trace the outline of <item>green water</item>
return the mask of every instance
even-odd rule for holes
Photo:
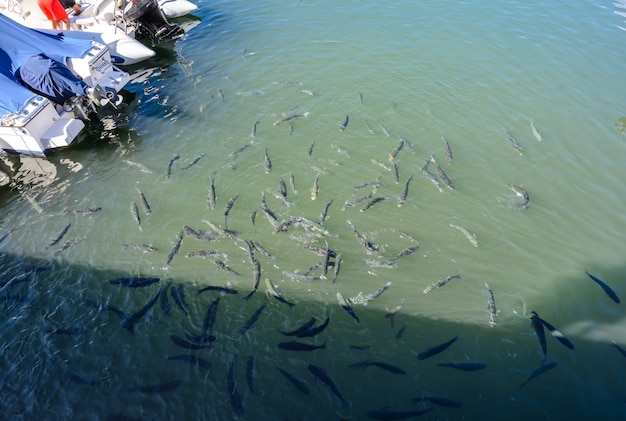
[[[36,266],[45,268],[2,290],[2,418],[33,419],[103,419],[114,414],[146,419],[367,419],[369,410],[418,410],[434,406],[411,401],[424,394],[462,401],[463,408],[437,407],[423,416],[432,419],[622,419],[626,411],[625,360],[610,342],[626,347],[623,303],[615,304],[585,273],[585,268],[625,298],[624,252],[626,219],[624,106],[623,19],[614,3],[516,2],[443,3],[305,2],[233,2],[198,3],[201,23],[174,44],[157,45],[157,58],[129,70],[135,82],[127,87],[129,107],[92,125],[79,144],[50,155],[46,161],[12,158],[20,172],[2,195],[2,271],[4,283]],[[261,211],[262,192],[279,221],[300,216],[316,222],[331,199],[324,235],[308,239],[343,255],[338,278],[299,283],[287,279],[283,271],[303,273],[323,259],[299,246],[289,235],[307,235],[299,226],[277,233]],[[166,261],[183,226],[210,231],[203,219],[224,228],[224,208],[237,195],[226,224],[242,239],[258,241],[274,258],[255,253],[263,269],[259,289],[248,301],[242,299],[252,288],[252,266],[242,241],[227,237],[211,243],[185,237],[168,267]],[[183,285],[190,308],[188,316],[172,302],[169,317],[158,302],[129,333],[114,312],[89,307],[84,300],[92,300],[133,313],[160,291]],[[547,332],[547,362],[558,365],[520,388],[544,358],[528,316],[533,309],[568,337],[576,349],[567,349]],[[188,351],[175,345],[169,336],[199,331],[208,307],[219,296],[213,349]],[[294,339],[281,335],[315,317],[318,325],[329,315],[329,328],[304,342],[327,347],[310,353],[280,350],[276,344]],[[391,281],[391,287],[367,306],[354,304],[359,324],[338,305],[337,292],[348,298],[374,291]],[[270,298],[254,327],[241,335],[240,328],[265,301],[265,279],[270,279],[294,308]],[[441,184],[442,193],[420,170],[432,154],[453,182],[454,191]],[[224,262],[243,277],[221,270],[209,259],[187,258],[187,253],[209,248],[228,255]],[[133,289],[108,284],[110,278],[157,275],[159,284]],[[386,261],[414,244],[395,232],[408,233],[420,243],[416,252],[397,260],[393,268],[372,267],[364,260]],[[309,363],[325,368],[347,402],[347,407],[306,368]],[[230,402],[227,375],[235,354],[234,378],[244,411],[239,413]],[[354,369],[348,366],[367,359],[402,367],[404,376],[377,368]],[[399,180],[371,160],[392,166],[389,156],[402,137],[411,142],[395,156]],[[176,381],[183,381],[175,390],[158,393],[131,392],[136,387]],[[179,354],[201,356],[211,364],[210,370],[165,358]],[[440,354],[422,361],[416,355],[457,335],[459,339]],[[303,395],[274,368],[280,366],[305,382],[311,394]],[[498,325],[488,327],[486,282],[494,292]],[[366,253],[347,221],[371,242],[383,248],[378,258]],[[437,364],[469,361],[487,364],[484,370],[465,372]],[[342,210],[348,201],[371,194],[386,199],[361,212],[366,202]],[[521,200],[506,184],[520,185],[530,196],[527,210],[512,209]],[[229,285],[239,294],[195,293],[206,285]],[[254,394],[247,385],[246,364],[249,355],[255,356]],[[421,292],[431,283],[454,274],[462,276],[427,294]],[[123,248],[124,244],[147,244],[159,249],[154,254]],[[271,194],[285,180],[289,207]],[[86,329],[72,335],[46,333],[60,326]],[[216,189],[216,208],[206,206],[211,178]],[[410,175],[409,193],[402,208],[396,203]],[[455,159],[447,164],[442,136],[449,141]],[[136,187],[144,193],[153,212],[145,214]],[[141,231],[131,214],[131,201],[139,207]],[[69,224],[67,233],[57,245],[45,247]],[[392,326],[385,312],[402,304]],[[520,142],[523,156],[512,147],[507,131]],[[453,223],[476,236],[475,247]],[[310,191],[319,172],[319,190],[314,201]],[[64,211],[102,207],[89,215]],[[384,183],[376,189],[354,187],[371,182]],[[80,384],[69,372],[97,384]],[[264,165],[265,147],[271,162],[271,172]],[[531,120],[542,137],[539,142],[531,129]],[[63,243],[81,240],[60,252]]]

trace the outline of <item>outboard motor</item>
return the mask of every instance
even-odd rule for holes
[[[137,36],[152,36],[160,40],[169,41],[184,35],[184,30],[178,25],[169,23],[160,8],[156,0],[133,0],[124,7],[123,15],[126,20],[137,24]]]

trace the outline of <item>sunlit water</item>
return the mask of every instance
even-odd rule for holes
[[[12,157],[20,171],[2,197],[2,324],[2,418],[31,419],[99,419],[125,416],[141,419],[367,419],[370,410],[413,411],[432,408],[425,419],[622,419],[626,414],[626,360],[610,342],[626,347],[623,304],[614,303],[585,273],[585,269],[608,284],[620,298],[625,299],[626,156],[624,122],[626,36],[621,7],[610,2],[341,2],[233,2],[200,3],[194,20],[201,22],[174,44],[157,45],[157,58],[129,70],[135,82],[127,87],[128,107],[92,125],[80,143],[41,160]],[[324,259],[304,249],[290,234],[342,255],[337,281],[331,266],[326,280],[292,282],[283,271],[303,273]],[[520,387],[542,363],[543,354],[529,319],[532,310],[557,328],[576,346],[570,351],[547,332],[547,364],[558,365]],[[175,345],[170,336],[200,332],[208,307],[219,296],[212,349],[190,350]],[[292,330],[314,317],[320,325],[329,316],[329,326],[317,336],[298,340],[326,348],[301,352],[278,349],[278,343],[294,340],[278,332]],[[323,236],[294,225],[277,234],[261,210],[262,194],[279,221],[302,216],[316,223],[330,200]],[[186,236],[168,266],[166,262],[183,227],[212,232],[206,221],[238,233],[209,243]],[[167,293],[171,316],[159,301],[135,325],[134,334],[120,326],[120,316],[107,305],[131,315],[161,292]],[[242,239],[258,241],[274,258],[255,252],[263,270],[258,291],[245,301],[253,283],[252,264]],[[390,281],[390,288],[368,305],[352,305],[360,324],[338,305],[337,292],[348,298],[376,291]],[[432,154],[451,179],[454,191],[441,184],[441,193],[421,169]],[[265,279],[270,279],[293,308],[270,297],[253,327],[241,334],[241,327],[266,301]],[[151,275],[162,279],[142,289],[111,285],[109,279]],[[201,249],[219,250],[223,262],[242,276],[222,270],[210,259],[185,257]],[[420,243],[416,252],[397,259],[393,268],[371,266],[365,260],[384,262],[416,244],[397,232],[407,233]],[[324,368],[347,403],[343,402],[306,367],[311,364]],[[412,401],[419,396],[445,397],[462,403],[462,409]],[[400,375],[374,366],[359,369],[348,366],[369,359],[403,368]],[[486,369],[469,372],[437,365],[470,361],[486,364]],[[447,350],[421,361],[417,355],[458,335]],[[513,207],[523,201],[506,184],[518,185],[529,193],[529,207],[518,212]],[[171,288],[183,286],[190,314],[173,303]],[[497,326],[489,327],[487,283],[495,295]],[[310,394],[302,393],[275,369],[279,366],[304,382]],[[166,359],[177,354],[206,359],[211,368]],[[367,254],[347,221],[380,251],[379,256]],[[432,283],[456,273],[462,276],[425,295],[422,291]],[[364,211],[367,200],[348,208],[346,202],[370,195],[385,198]],[[239,294],[196,291],[209,285],[232,286]],[[287,205],[273,195],[282,178],[287,186]],[[216,208],[206,205],[212,179],[216,190]],[[230,367],[242,408],[231,398]],[[253,392],[249,386],[246,365],[253,355]],[[454,160],[447,164],[442,136],[450,143]],[[124,245],[147,244],[159,250],[147,253]],[[171,385],[172,391],[136,390],[151,385]],[[405,203],[399,208],[398,197],[412,175]],[[507,131],[521,144],[523,156],[513,149]],[[142,190],[152,210],[146,214],[137,189]],[[132,201],[138,206],[141,230],[131,213]],[[224,223],[225,206],[237,194],[237,198]],[[408,143],[389,161],[402,136]],[[392,324],[386,312],[402,304]],[[452,223],[474,235],[477,247]],[[310,192],[319,173],[317,199]],[[69,225],[58,244],[49,245]],[[354,187],[376,181],[380,187]],[[98,213],[73,213],[99,207]],[[265,147],[272,167],[265,165]]]

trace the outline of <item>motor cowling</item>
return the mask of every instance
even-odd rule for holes
[[[137,0],[128,3],[124,9],[123,14],[124,18],[128,20],[139,24],[139,35],[147,35],[152,36],[160,40],[171,40],[179,37],[184,34],[184,30],[178,25],[169,23],[159,6],[156,0]]]

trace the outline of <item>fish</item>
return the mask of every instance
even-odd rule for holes
[[[218,95],[222,103],[223,102],[225,101],[225,98],[223,90],[220,88],[218,88]]]
[[[267,304],[267,299],[251,316],[244,324],[239,330],[240,334],[244,334],[245,333],[252,328],[252,327],[256,322],[265,308]]]
[[[394,320],[397,313],[401,310],[403,306],[402,304],[404,300],[405,299],[403,299],[401,304],[391,309],[386,309],[386,313],[384,317],[390,319],[390,324],[392,329],[394,326]]]
[[[184,231],[181,230],[177,236],[174,242],[174,244],[169,254],[168,255],[165,267],[168,267],[173,259],[173,258],[178,252],[180,248],[183,238]]]
[[[231,197],[231,198],[227,203],[225,206],[224,211],[224,225],[227,226],[227,219],[230,212],[235,203],[239,196],[238,192]]]
[[[451,345],[458,339],[458,334],[454,337],[446,342],[430,347],[417,355],[417,360],[423,360],[431,357],[445,350]]]
[[[296,113],[285,116],[277,120],[272,124],[276,126],[291,120],[298,118],[304,117],[308,117],[309,113],[310,112],[306,112],[301,114],[300,113]]]
[[[83,385],[99,385],[103,383],[103,379],[88,379],[84,378],[81,376],[68,369],[64,369],[64,374],[67,378],[75,383]]]
[[[214,209],[216,205],[216,198],[215,183],[214,179],[210,176],[210,181],[208,193],[207,198],[207,207],[210,209]]]
[[[55,254],[58,254],[75,245],[86,239],[86,237],[80,237],[72,240],[66,241],[60,248],[55,251]]]
[[[373,205],[382,201],[389,201],[389,199],[385,197],[380,196],[370,199],[360,210],[360,212],[364,212],[373,206]]]
[[[390,132],[383,124],[379,122],[379,126],[385,135],[385,136],[390,137]]]
[[[267,287],[267,293],[268,293],[273,297],[279,301],[292,307],[296,305],[295,304],[288,301],[276,290],[274,285],[273,284],[269,279],[265,279],[266,289]]]
[[[315,140],[314,142],[313,140],[308,149],[308,157],[310,158],[312,155],[315,144]]]
[[[322,226],[323,226],[327,218],[329,207],[333,204],[334,200],[334,198],[332,198],[325,206],[322,211],[320,215],[319,225]]]
[[[218,251],[214,250],[196,250],[198,251],[193,251],[188,253],[186,256],[188,258],[203,258],[203,259],[207,257],[220,257],[227,258],[227,255]]]
[[[395,183],[398,184],[400,179],[398,166],[397,165],[394,160],[394,162],[392,162],[393,167],[394,179]]]
[[[98,212],[102,210],[102,207],[90,207],[92,208],[77,209],[71,210],[65,209],[63,213],[67,214],[68,213],[72,213],[76,215],[81,215],[94,213]],[[9,232],[5,234],[1,239],[0,237],[0,243],[1,243],[12,230],[9,231]]]
[[[181,310],[188,316],[190,315],[189,311],[189,307],[186,301],[185,296],[185,284],[180,284],[177,288],[173,286],[170,289],[172,298]]]
[[[325,370],[321,367],[317,366],[313,364],[308,364],[307,368],[314,376],[328,386],[335,395],[341,400],[341,405],[344,409],[348,407],[348,403],[340,392],[335,384]]]
[[[434,174],[427,170],[426,171],[422,170],[422,174],[424,175],[431,180],[431,181],[439,191],[441,193],[443,193],[443,189],[442,189],[438,180]]]
[[[443,182],[449,189],[454,190],[454,187],[452,182],[450,179],[438,163],[433,155],[431,155],[430,158],[431,163],[435,166],[436,171],[439,177]]]
[[[174,162],[180,158],[181,157],[177,154],[174,154],[174,155],[170,160],[167,167],[166,174],[166,179],[170,179],[169,178],[171,174],[172,167]]]
[[[491,327],[496,327],[497,312],[495,304],[495,300],[493,292],[487,283],[485,281],[485,285],[488,291],[489,296],[488,301],[487,312],[489,316],[489,326]]]
[[[144,165],[139,163],[128,160],[122,160],[122,162],[135,167],[138,168],[141,172],[145,173],[149,173],[149,174],[153,173],[153,171]]]
[[[363,104],[363,96],[361,92],[358,92],[358,96],[359,104]]]
[[[250,137],[252,138],[256,137],[257,131],[257,126],[259,123],[259,119],[256,119],[253,125],[251,130]]]
[[[352,308],[352,305],[350,301],[345,298],[344,298],[342,294],[338,292],[337,295],[338,302],[341,307],[352,317],[356,320],[356,322],[360,324],[360,321],[358,317]]]
[[[393,263],[401,258],[405,257],[414,253],[419,249],[419,244],[416,244],[418,245],[408,247],[403,250],[396,255],[385,262],[389,265]]]
[[[193,238],[199,241],[218,241],[222,236],[217,233],[207,233],[203,231],[196,230],[188,226],[184,226],[183,229],[185,236]]]
[[[126,329],[133,334],[135,324],[141,320],[147,313],[156,303],[160,296],[160,290],[147,304],[137,311],[128,316],[125,316],[122,320],[121,326]]]
[[[131,215],[138,226],[139,230],[142,231],[141,221],[138,208],[136,203],[133,201],[131,201],[130,206]]]
[[[215,344],[213,342],[199,343],[195,342],[191,342],[177,335],[172,334],[170,338],[175,344],[183,348],[191,350],[195,350],[212,348]]]
[[[243,298],[247,301],[258,289],[260,283],[261,273],[261,265],[259,261],[255,259],[253,261],[253,287],[250,293]]]
[[[234,376],[234,372],[237,361],[237,355],[235,354],[232,359],[229,368],[227,376],[227,388],[229,396],[229,400],[234,409],[236,414],[240,416],[243,414],[244,410],[241,397],[238,391],[236,382]]]
[[[344,148],[340,146],[333,144],[331,144],[331,148],[333,148],[336,152],[344,155],[348,157],[348,158],[350,157],[350,153]]]
[[[257,210],[256,207],[251,213],[250,218],[252,226],[256,226],[256,222]]]
[[[463,227],[450,223],[449,225],[452,227],[457,229],[462,232],[474,247],[478,247],[478,242],[476,236]]]
[[[400,137],[400,141],[404,143],[404,144],[407,148],[411,154],[414,154],[415,152],[414,148],[411,142],[407,139],[401,136]]]
[[[543,360],[542,363],[537,369],[535,369],[527,379],[527,380],[520,384],[520,388],[522,388],[528,383],[532,380],[544,373],[556,367],[557,366],[557,362],[555,361],[547,364],[543,364]]]
[[[430,396],[422,396],[413,399],[413,403],[420,402],[427,402],[432,403],[439,406],[451,407],[456,408],[460,408],[464,405],[461,402],[447,398]]]
[[[296,336],[301,333],[304,332],[308,331],[315,323],[317,319],[315,317],[311,317],[311,319],[296,329],[291,331],[286,331],[280,330],[281,333],[286,336]]]
[[[311,200],[316,200],[318,196],[319,188],[319,173],[318,173],[315,178],[311,189],[310,191],[311,195]]]
[[[313,92],[311,89],[304,89],[302,90],[301,91],[301,92],[311,96],[315,96],[314,90]]]
[[[202,153],[194,159],[191,163],[186,166],[181,168],[181,170],[186,170],[198,163],[205,155],[206,154]]]
[[[222,260],[217,259],[213,259],[213,261],[220,270],[223,270],[230,273],[235,275],[238,276],[244,277],[245,276],[241,274],[236,271],[229,266],[225,264]]]
[[[554,337],[565,346],[570,349],[574,351],[574,346],[561,332],[548,322],[543,319],[539,318],[539,317],[536,312],[533,312],[541,322],[549,331],[552,335]]]
[[[392,410],[388,409],[378,410],[370,410],[367,412],[367,416],[372,419],[389,421],[390,420],[401,420],[410,418],[422,415],[434,409],[435,408],[427,408],[422,410]]]
[[[294,336],[300,338],[307,337],[311,337],[316,335],[320,333],[328,326],[329,322],[329,315],[323,323],[316,327],[310,326],[306,328],[300,327]]]
[[[297,378],[290,373],[283,369],[277,366],[276,365],[276,370],[280,372],[284,377],[288,379],[291,383],[293,385],[302,393],[306,395],[309,395],[310,393],[309,389],[308,389],[303,381]]]
[[[72,326],[74,327],[57,328],[50,330],[45,333],[48,335],[80,335],[89,333],[89,330],[87,328],[79,326]]]
[[[367,119],[366,118],[365,122],[367,129],[371,134],[375,134],[375,133],[373,129],[369,123]]]
[[[342,254],[337,254],[335,258],[334,266],[334,270],[332,283],[335,283],[339,274],[342,261]],[[330,256],[330,252],[328,255]]]
[[[547,354],[547,346],[544,328],[544,326],[541,320],[536,312],[532,311],[530,319],[531,319],[531,326],[535,332],[536,335],[540,343],[542,349],[543,355],[543,361],[545,361]]]
[[[531,118],[530,123],[531,129],[534,137],[535,137],[537,141],[541,142],[542,140],[542,136],[534,124],[533,120]]]
[[[370,302],[374,300],[390,287],[391,282],[387,282],[384,286],[369,294],[364,294],[361,292],[356,296],[347,300],[352,304],[361,304],[366,305]]]
[[[392,150],[388,157],[389,162],[390,161],[393,161],[396,157],[399,152],[403,149],[404,143],[403,141],[400,141],[398,145]]]
[[[194,355],[182,354],[181,355],[169,356],[165,357],[167,361],[181,361],[186,362],[194,366],[209,370],[211,368],[211,364],[203,358]]]
[[[136,249],[141,251],[145,253],[147,252],[151,253],[158,252],[157,248],[149,244],[124,244],[121,246],[125,249]]]
[[[461,274],[457,274],[455,275],[448,276],[440,280],[436,281],[432,283],[423,290],[423,293],[426,294],[436,289],[440,288],[449,282],[450,280],[455,279],[461,279]]]
[[[145,394],[152,393],[160,393],[173,390],[177,388],[183,384],[182,380],[175,380],[173,381],[151,385],[137,387],[128,389],[127,392],[132,393],[141,393]]]
[[[357,231],[355,227],[350,220],[347,220],[348,225],[350,225],[357,240],[364,248],[367,254],[373,255],[377,255],[379,251],[382,251],[381,247],[378,246],[373,243],[365,238],[362,234]]]
[[[521,155],[523,155],[523,149],[521,145],[517,139],[507,130],[505,129],[506,132],[509,140],[514,149]]]
[[[585,274],[587,275],[602,288],[607,295],[616,303],[620,303],[620,300],[616,294],[611,287],[610,287],[604,282],[595,276],[591,274],[585,268]]]
[[[396,366],[382,362],[365,360],[365,361],[360,362],[348,365],[349,368],[354,368],[363,369],[370,366],[375,366],[387,371],[397,374],[401,374],[402,375],[406,374],[406,371]]]
[[[254,240],[250,240],[250,244],[252,245],[253,249],[259,251],[261,254],[270,259],[275,259],[275,256],[274,256],[263,247],[258,241]]]
[[[453,160],[453,154],[449,143],[447,139],[443,136],[442,137],[442,142],[443,140],[445,147],[444,152],[446,159],[447,164],[451,164]]]
[[[453,368],[464,371],[475,371],[485,369],[487,366],[483,363],[466,362],[458,363],[454,363],[451,362],[447,363],[439,363],[438,366]]]
[[[293,172],[291,172],[290,171],[289,176],[290,185],[294,194],[297,194],[298,192],[296,188],[295,179]]]
[[[122,278],[118,278],[110,280],[109,283],[115,285],[120,285],[133,288],[142,287],[148,286],[160,281],[160,277],[124,277]]]
[[[312,351],[320,349],[326,349],[326,343],[319,345],[314,345],[300,342],[296,341],[290,341],[288,342],[281,342],[278,344],[278,348],[283,350],[296,351]]]
[[[272,167],[272,163],[268,153],[268,149],[267,146],[264,146],[264,165],[265,173],[268,174],[271,172]]]
[[[229,285],[226,286],[212,285],[207,286],[198,290],[197,289],[196,295],[209,291],[217,291],[221,293],[230,294],[236,294],[239,292],[229,284]]]
[[[611,341],[613,342],[609,345],[617,349],[623,357],[626,357],[626,350],[620,346],[617,342],[613,341]]]
[[[253,396],[258,400],[258,398],[256,395],[254,388],[254,357],[253,355],[249,355],[246,366],[246,375],[248,386]]]
[[[409,185],[413,178],[413,173],[406,181],[404,185],[403,189],[398,199],[397,203],[397,207],[402,207],[405,203],[408,193]]]
[[[161,289],[160,294],[160,305],[162,310],[167,316],[171,316],[171,306],[168,295],[169,285]]]
[[[72,223],[68,223],[54,239],[45,246],[46,249],[51,247],[59,243],[64,236],[65,236],[69,229]]]
[[[346,114],[344,122],[340,125],[340,131],[343,132],[346,128],[348,124],[349,120],[349,116],[347,115]]]
[[[404,334],[406,330],[407,325],[405,323],[399,330],[396,335],[395,337],[396,339],[397,340],[401,339]]]
[[[518,203],[514,205],[514,209],[518,211],[525,210],[528,206],[529,200],[529,196],[527,192],[522,188],[519,186],[511,184],[506,184],[506,187],[510,189],[515,192],[517,196],[521,197],[523,199],[523,203]]]
[[[207,308],[207,312],[203,320],[201,332],[199,335],[191,334],[187,332],[186,334],[187,338],[193,342],[200,343],[206,343],[215,341],[216,337],[212,333],[217,313],[217,309],[220,299],[218,296]]]
[[[327,278],[324,276],[307,275],[301,274],[295,272],[287,271],[283,271],[282,274],[291,280],[299,282],[308,282],[325,279]]]
[[[287,198],[287,186],[283,178],[280,178],[279,181],[279,191],[282,197],[285,199]]]

